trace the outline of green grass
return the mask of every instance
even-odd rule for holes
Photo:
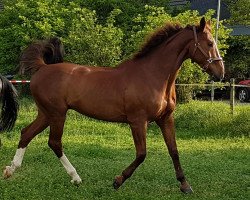
[[[250,193],[250,149],[249,126],[250,106],[237,106],[234,117],[230,116],[229,106],[223,103],[193,102],[189,104],[179,105],[176,112],[177,141],[182,165],[187,178],[194,191],[192,195],[184,195],[179,190],[179,184],[175,177],[173,166],[158,128],[155,124],[151,124],[148,131],[147,140],[148,154],[146,160],[137,170],[131,178],[127,180],[119,190],[114,190],[112,185],[115,175],[119,175],[124,168],[133,160],[135,151],[129,128],[123,124],[107,123],[86,118],[72,111],[68,114],[63,137],[63,143],[65,152],[71,162],[76,168],[83,181],[82,185],[75,187],[70,182],[70,178],[54,154],[47,146],[48,130],[45,131],[32,141],[26,152],[22,167],[16,171],[13,177],[7,180],[0,178],[0,200],[60,199],[72,200],[83,199],[153,199],[193,199],[203,199],[226,200],[235,199],[240,200],[249,199]],[[12,133],[0,135],[3,144],[0,150],[0,166],[9,165],[14,156],[21,129],[35,118],[36,112],[33,104],[29,101],[23,99],[17,123]]]
[[[186,130],[192,131],[190,137],[205,137],[203,136],[212,137],[237,137],[243,135],[250,137],[250,105],[244,104],[238,104],[235,108],[234,113],[232,116],[229,104],[222,102],[217,102],[213,103],[209,102],[202,102],[194,101],[187,104],[182,104],[178,106],[176,112],[175,111],[176,125],[177,129]],[[193,132],[197,132],[194,135]]]

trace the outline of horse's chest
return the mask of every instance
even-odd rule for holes
[[[161,100],[160,100],[153,102],[152,103],[149,109],[150,118],[151,120],[155,120],[160,118],[164,115],[168,113],[170,113],[169,114],[173,112],[175,107],[175,101],[173,99],[169,98],[168,99],[164,98]]]
[[[154,110],[153,112],[154,112],[155,117],[159,117],[165,114],[167,107],[168,104],[166,100],[165,99],[161,100],[163,101],[155,102],[153,106]]]
[[[160,101],[158,101],[152,102],[151,106],[149,108],[149,112],[150,118],[158,118],[164,115],[166,112],[168,104],[166,100],[164,99]]]

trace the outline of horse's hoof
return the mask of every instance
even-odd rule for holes
[[[181,185],[180,188],[181,191],[186,194],[190,194],[194,192],[193,191],[191,187],[188,183],[185,183]]]
[[[113,184],[114,189],[117,189],[122,185],[123,181],[123,177],[121,176],[116,176],[114,181]]]
[[[5,180],[6,179],[11,177],[13,173],[10,166],[6,166],[3,172],[3,176]]]
[[[78,186],[82,183],[82,181],[80,177],[76,179],[72,179],[71,182],[73,185]]]

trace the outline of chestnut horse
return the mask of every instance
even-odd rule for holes
[[[0,118],[0,132],[3,131],[11,131],[14,126],[15,122],[17,118],[18,110],[19,104],[18,106],[17,96],[17,92],[13,85],[10,83],[8,79],[1,75],[0,76],[0,95],[2,106]]]
[[[75,184],[81,184],[81,179],[76,170],[67,158],[62,148],[62,137],[66,114],[68,109],[72,109],[80,113],[97,119],[115,122],[128,123],[130,126],[136,150],[135,160],[118,176],[116,176],[113,185],[115,189],[119,188],[133,173],[136,169],[144,160],[146,156],[146,135],[148,123],[154,120],[161,130],[175,169],[177,180],[180,181],[180,188],[182,192],[187,193],[193,192],[185,177],[180,162],[175,137],[173,113],[176,103],[175,80],[180,67],[184,60],[190,58],[201,66],[204,70],[220,79],[224,76],[224,66],[211,32],[210,22],[206,22],[203,17],[198,26],[188,26],[183,28],[178,25],[173,25],[169,24],[154,33],[152,36],[144,45],[132,58],[125,61],[114,68],[80,66],[76,64],[68,63],[46,64],[43,58],[45,50],[37,48],[37,46],[31,45],[24,51],[20,62],[23,69],[32,70],[33,72],[30,88],[38,109],[38,114],[36,119],[32,123],[22,130],[18,148],[10,167],[7,165],[3,173],[6,178],[12,175],[16,168],[21,166],[26,147],[35,136],[49,126],[50,130],[48,145],[54,152],[61,162],[67,172],[72,178],[71,182]]]

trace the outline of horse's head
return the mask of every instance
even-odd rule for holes
[[[203,70],[221,80],[224,76],[224,66],[223,61],[220,55],[218,50],[217,45],[211,33],[211,30],[210,21],[206,22],[204,17],[203,17],[200,22],[200,23],[199,27],[197,27],[193,26],[193,30],[194,38],[189,48],[190,56],[191,60],[199,64],[203,69]]]

